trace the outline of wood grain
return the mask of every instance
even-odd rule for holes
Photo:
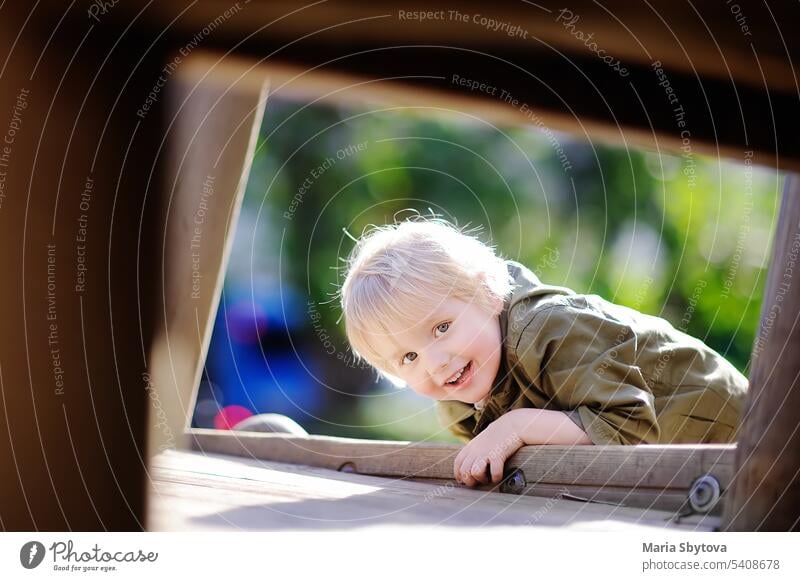
[[[708,531],[719,525],[715,516],[693,517],[676,524],[670,521],[671,514],[663,511],[585,503],[554,495],[542,498],[495,493],[455,486],[451,481],[444,484],[419,482],[406,478],[379,477],[269,461],[193,452],[167,451],[153,458],[150,475],[154,488],[149,519],[151,530],[331,530],[383,525],[466,527],[520,526],[525,527],[559,526],[574,530],[649,530],[666,529]]]
[[[166,447],[183,447],[184,430],[189,426],[207,353],[238,217],[266,103],[266,78],[255,79],[241,59],[197,53],[184,60],[170,79],[167,131],[169,143],[169,165],[166,173],[159,246],[161,253],[161,299],[156,336],[149,354],[150,383],[158,399],[161,417],[151,417],[149,447],[152,454]]]
[[[656,507],[673,510],[681,504],[695,478],[705,474],[714,475],[724,492],[730,481],[735,445],[643,445],[633,446],[525,446],[508,460],[507,469],[520,468],[524,473],[528,486],[524,493],[529,495],[548,494],[564,486],[574,495],[606,501],[622,502],[630,506]],[[415,478],[453,480],[453,460],[461,447],[456,445],[364,440],[315,436],[304,438],[284,435],[207,430],[190,430],[191,444],[195,450],[338,470],[347,464],[360,474]]]
[[[725,515],[725,530],[750,531],[762,530],[777,531],[800,530],[800,431],[798,427],[800,415],[800,314],[800,208],[800,179],[793,174],[786,181],[762,308],[761,320],[753,351],[750,385],[745,405],[735,461],[735,470]]]

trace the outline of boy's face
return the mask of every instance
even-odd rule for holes
[[[386,371],[402,379],[417,393],[438,400],[456,400],[468,403],[478,402],[488,394],[499,369],[501,354],[501,334],[498,316],[504,304],[498,300],[491,313],[478,305],[453,298],[433,300],[432,307],[426,319],[409,329],[388,323],[390,336],[375,336],[374,347],[393,366]],[[454,383],[446,383],[458,376],[460,370],[462,376]]]

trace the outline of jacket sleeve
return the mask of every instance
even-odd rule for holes
[[[636,363],[637,337],[633,329],[625,323],[608,317],[599,310],[568,305],[551,306],[535,314],[522,331],[516,350],[517,358],[532,386],[543,394],[551,409],[562,410],[585,431],[594,444],[625,444],[658,443],[660,435],[653,395]]]

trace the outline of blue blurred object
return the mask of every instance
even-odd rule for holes
[[[303,301],[295,290],[285,285],[275,292],[257,291],[251,296],[251,289],[233,285],[228,281],[216,317],[207,359],[204,380],[210,381],[214,388],[198,395],[198,407],[213,405],[207,399],[217,406],[242,405],[257,414],[265,412],[283,414],[298,420],[303,418],[302,412],[317,414],[322,406],[324,387],[314,378],[319,376],[319,370],[314,359],[304,352],[306,333],[303,327]],[[195,412],[195,423],[199,428],[203,422]]]

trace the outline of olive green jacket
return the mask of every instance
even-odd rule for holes
[[[585,431],[594,444],[719,443],[736,441],[748,380],[728,361],[701,341],[674,328],[669,322],[605,300],[597,295],[582,295],[564,287],[543,284],[533,272],[515,261],[505,262],[516,283],[499,318],[503,343],[500,369],[483,408],[456,401],[438,401],[439,420],[463,441],[468,441],[507,411],[523,407],[563,411]]]

